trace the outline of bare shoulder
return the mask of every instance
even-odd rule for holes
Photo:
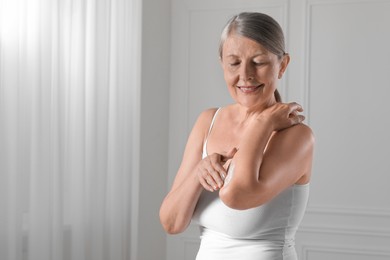
[[[308,125],[301,123],[288,128],[283,130],[276,133],[273,139],[275,139],[276,142],[280,142],[285,143],[289,145],[295,144],[296,145],[301,145],[305,146],[312,147],[314,146],[315,140],[314,134],[312,130]]]
[[[287,129],[286,128],[286,133],[289,133],[289,135],[294,135],[294,137],[298,137],[314,141],[314,135],[312,130],[308,125],[301,123],[296,125],[295,125]]]
[[[195,125],[195,127],[198,127],[202,129],[207,128],[207,131],[212,119],[218,108],[209,108],[200,113],[197,119],[197,121]]]
[[[292,181],[298,184],[304,184],[310,181],[312,161],[313,160],[315,140],[313,132],[310,127],[304,124],[298,124],[289,128],[276,132],[269,142],[269,149],[266,150],[267,157],[279,162],[284,161],[283,165],[289,169],[296,169],[296,174]]]
[[[217,108],[209,108],[200,113],[193,127],[191,136],[192,135],[197,138],[196,139],[200,138],[202,139],[206,138],[210,124],[214,115],[217,110]]]
[[[211,120],[214,115],[218,109],[219,108],[211,108],[207,109],[200,113],[199,118],[198,116],[198,120],[204,120],[208,121]]]

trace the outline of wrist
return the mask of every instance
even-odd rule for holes
[[[274,123],[272,119],[268,116],[260,114],[261,115],[256,116],[253,121],[253,125],[256,127],[260,127],[271,132],[273,132],[275,129]]]
[[[253,118],[244,131],[243,137],[242,138],[242,142],[249,143],[254,143],[258,144],[263,142],[264,141],[266,143],[271,135],[274,131],[273,124],[272,120],[266,117],[255,117],[257,118]]]

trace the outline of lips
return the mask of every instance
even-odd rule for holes
[[[261,85],[255,86],[237,86],[241,91],[242,92],[247,94],[256,92],[259,89],[264,86],[262,83]]]

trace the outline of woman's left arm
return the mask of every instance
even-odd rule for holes
[[[247,209],[261,205],[269,201],[285,189],[296,183],[304,183],[308,182],[310,178],[313,154],[314,140],[313,133],[309,127],[300,123],[301,119],[291,120],[297,115],[293,113],[289,117],[290,122],[281,127],[279,118],[275,121],[275,116],[265,117],[258,117],[252,120],[245,132],[241,140],[239,148],[232,160],[229,167],[228,174],[224,185],[220,191],[219,195],[221,199],[227,206],[237,209]],[[277,126],[274,122],[279,122]]]

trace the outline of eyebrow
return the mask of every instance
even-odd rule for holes
[[[254,58],[260,56],[265,56],[268,54],[261,52],[256,54],[251,58]],[[236,57],[240,57],[238,55],[234,54],[230,54],[226,56],[227,58],[231,57],[235,58]]]

